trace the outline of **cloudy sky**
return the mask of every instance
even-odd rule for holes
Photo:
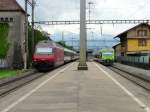
[[[94,3],[92,6],[91,11],[91,19],[149,19],[150,17],[150,0],[87,0],[87,5],[89,1],[90,1]],[[36,21],[45,20],[79,20],[79,16],[80,10],[79,11],[80,5],[79,6],[80,0],[35,0],[37,1],[35,15],[36,13],[35,19]],[[116,35],[131,27],[135,26],[133,25],[101,25],[103,26],[97,25],[91,25],[87,27],[89,27],[93,29],[89,32],[94,32],[101,33],[101,31],[105,34]],[[44,30],[48,32],[53,34],[55,32],[63,32],[61,31],[68,32],[79,33],[79,25],[71,25],[69,26],[42,26]],[[18,0],[18,1],[23,7],[23,3],[22,0]],[[87,17],[88,15],[88,4],[87,6]]]

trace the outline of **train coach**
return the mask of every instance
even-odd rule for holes
[[[51,41],[45,40],[47,41],[40,41],[36,46],[35,51],[33,55],[32,62],[33,60],[33,65],[36,69],[41,71],[42,70],[49,70],[49,69],[57,67],[64,64],[65,63],[67,63],[73,61],[77,59],[77,55],[78,55],[77,53],[73,51],[62,47],[62,46]]]
[[[77,60],[79,58],[77,53],[74,51],[64,48],[64,63],[69,63],[69,62]]]

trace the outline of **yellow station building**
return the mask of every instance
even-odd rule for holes
[[[120,39],[120,43],[115,46],[114,47],[116,54],[116,56],[120,55],[121,56],[141,56],[150,55],[150,25],[145,23],[141,23],[143,24],[140,24],[120,34],[113,38],[118,38]]]

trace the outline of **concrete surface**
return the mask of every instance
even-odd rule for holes
[[[88,71],[77,71],[77,69],[78,63],[73,63],[73,65],[70,65],[66,70],[58,72],[60,69],[61,71],[63,67],[60,68],[52,72],[51,72],[46,76],[28,85],[13,93],[12,94],[0,99],[0,112],[148,112],[150,111],[145,111],[143,107],[139,106],[137,102],[136,102],[116,84],[108,77],[105,72],[101,70],[93,63],[88,63],[89,69]],[[33,89],[47,80],[49,77],[53,77],[44,84],[41,87],[32,93]],[[31,93],[33,94],[28,95],[26,95],[30,93]],[[23,97],[23,96],[27,96],[28,97]]]
[[[139,85],[131,81],[124,77],[122,77],[122,75],[116,73],[110,69],[109,69],[106,67],[102,65],[98,65],[100,66],[105,70],[111,74],[111,76],[112,76],[126,88],[133,94],[134,94],[135,98],[136,97],[143,102],[148,106],[150,107],[150,91],[145,89]]]
[[[146,70],[141,68],[137,68],[135,67],[122,64],[118,63],[114,63],[114,65],[113,66],[128,73],[139,77],[145,80],[150,81],[150,70]]]

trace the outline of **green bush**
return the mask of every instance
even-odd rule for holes
[[[28,31],[29,32],[28,36],[29,44],[28,42],[29,52],[29,56],[28,60],[29,64],[28,62],[29,66],[28,64],[29,67],[32,61],[32,30],[30,25]],[[34,31],[35,36],[34,34],[35,38],[34,44],[36,45],[39,41],[45,40],[49,39],[47,37],[42,34],[42,32],[36,29]]]
[[[9,48],[8,37],[9,27],[8,23],[0,23],[0,58],[5,58],[7,54],[7,52]]]
[[[56,42],[65,48],[72,50],[73,50],[73,47],[68,45],[63,41],[58,41],[60,42]]]

